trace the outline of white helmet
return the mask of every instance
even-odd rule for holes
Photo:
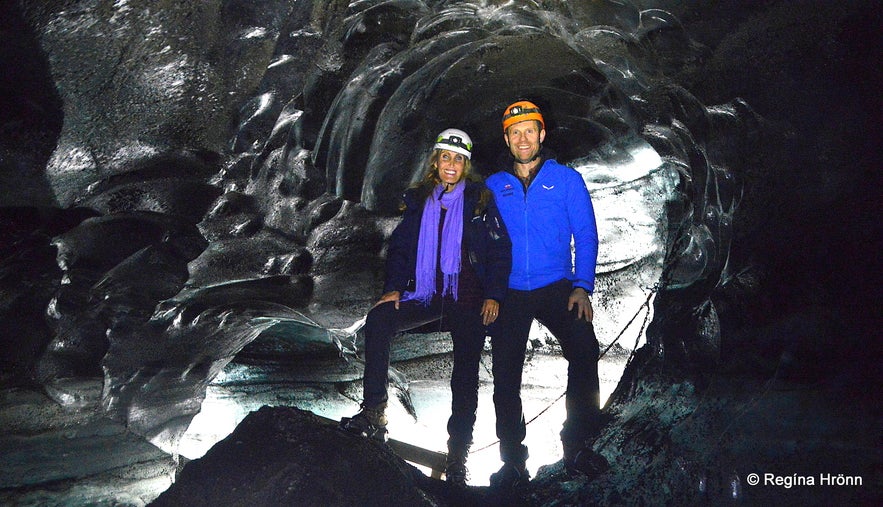
[[[433,149],[438,149],[447,150],[462,154],[468,159],[471,159],[471,153],[473,145],[470,137],[463,131],[458,129],[450,128],[445,130],[438,135]]]

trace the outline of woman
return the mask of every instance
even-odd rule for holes
[[[404,217],[392,234],[388,247],[384,293],[368,314],[365,326],[365,371],[363,383],[363,401],[360,412],[351,418],[344,418],[340,424],[345,430],[380,440],[386,440],[386,415],[390,340],[396,333],[437,321],[450,327],[453,344],[454,362],[451,380],[452,412],[447,425],[449,435],[446,471],[447,481],[464,486],[467,479],[466,463],[476,417],[479,365],[486,334],[486,326],[495,321],[507,287],[511,263],[509,239],[490,193],[478,177],[471,175],[471,138],[462,130],[448,129],[438,135],[423,181],[406,191],[403,198]]]

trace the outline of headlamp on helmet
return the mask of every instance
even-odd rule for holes
[[[516,123],[529,120],[535,120],[539,122],[541,129],[545,128],[543,117],[539,108],[536,104],[528,101],[517,101],[507,107],[503,114],[502,125],[504,133],[507,131],[508,127]]]
[[[471,153],[473,145],[470,137],[462,130],[450,128],[445,130],[438,135],[433,149],[449,150],[464,155],[467,159],[471,159]]]

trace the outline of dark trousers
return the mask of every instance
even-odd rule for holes
[[[509,290],[498,319],[490,328],[493,359],[494,395],[497,436],[500,440],[501,459],[505,462],[524,462],[527,457],[527,449],[522,443],[526,434],[520,391],[527,339],[533,319],[545,325],[558,341],[568,365],[566,400],[566,418],[560,436],[565,445],[580,446],[598,432],[600,423],[598,362],[599,347],[592,324],[576,317],[576,311],[567,311],[567,304],[572,288],[571,281],[563,280],[542,288],[530,291]]]
[[[365,369],[363,383],[364,405],[375,406],[388,400],[388,370],[390,362],[390,341],[397,333],[440,320],[440,325],[451,332],[454,360],[450,384],[452,395],[452,412],[447,425],[450,440],[453,445],[465,446],[471,443],[476,414],[478,395],[478,371],[486,333],[480,313],[481,303],[465,304],[446,298],[435,296],[428,307],[414,301],[401,302],[398,311],[390,301],[374,307],[367,315],[365,327]]]

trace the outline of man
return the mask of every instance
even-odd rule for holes
[[[592,324],[593,312],[590,297],[593,291],[598,247],[597,230],[590,196],[580,174],[548,157],[541,147],[546,135],[544,119],[539,108],[530,101],[517,101],[506,108],[502,122],[504,138],[512,157],[512,166],[489,177],[486,182],[494,196],[512,243],[512,265],[507,296],[497,321],[491,329],[496,427],[503,467],[490,478],[491,488],[514,488],[528,482],[530,478],[526,469],[527,447],[522,444],[526,431],[520,395],[522,371],[529,332],[534,318],[543,323],[559,342],[568,364],[566,400],[566,420],[560,433],[564,450],[564,463],[568,471],[595,476],[607,468],[607,460],[592,451],[590,444],[601,430],[598,366],[599,347]]]

